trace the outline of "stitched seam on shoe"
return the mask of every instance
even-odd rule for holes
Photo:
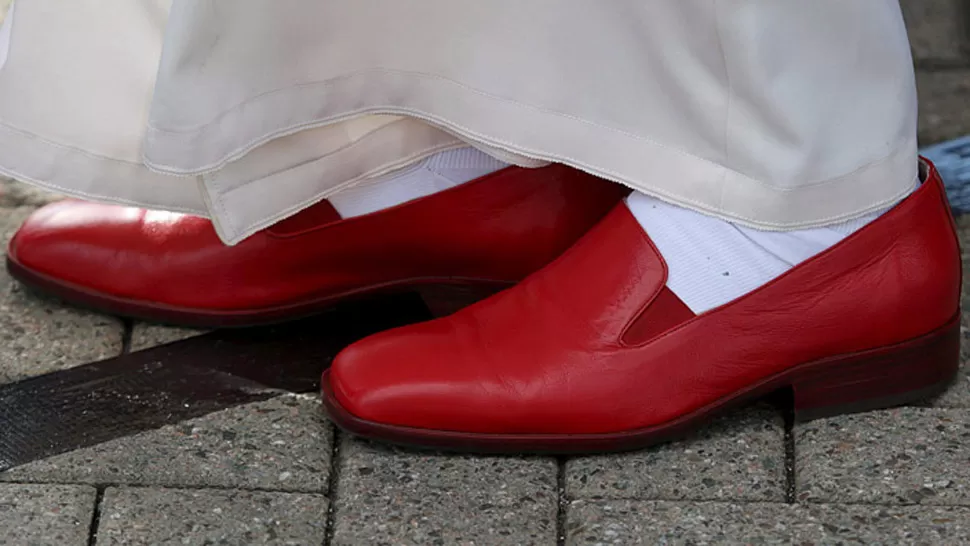
[[[661,265],[661,281],[652,293],[640,307],[630,320],[629,319],[621,331],[618,342],[619,346],[629,348],[647,344],[648,343],[660,336],[655,336],[640,344],[627,344],[626,337],[629,331],[646,310],[654,301],[666,285],[669,272],[667,264],[661,253],[646,231],[632,213],[624,200],[622,205],[635,224],[640,234],[642,239],[656,255]]]

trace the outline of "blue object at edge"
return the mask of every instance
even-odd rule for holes
[[[944,182],[951,206],[956,212],[970,212],[970,135],[964,137],[927,147],[919,153],[931,160],[936,166]]]

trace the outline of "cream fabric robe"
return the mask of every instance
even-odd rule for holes
[[[916,101],[911,57],[897,0],[181,0],[16,0],[0,38],[0,173],[84,198],[200,214],[212,218],[221,237],[230,244],[343,188],[444,149],[469,144],[524,167],[560,161],[670,201],[762,229],[787,229],[831,223],[886,206],[913,187],[916,174]]]

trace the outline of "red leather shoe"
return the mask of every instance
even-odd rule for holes
[[[381,291],[419,290],[437,314],[444,314],[515,282],[548,263],[578,239],[628,193],[622,187],[566,167],[555,165],[540,169],[509,168],[452,189],[371,214],[343,220],[326,201],[230,247],[221,244],[209,220],[186,215],[74,201],[59,202],[40,209],[26,221],[10,243],[7,262],[10,273],[23,282],[72,302],[112,313],[163,322],[202,327],[246,326],[298,318],[321,310],[344,298]]]
[[[792,388],[796,415],[801,419],[907,403],[941,391],[956,374],[959,361],[960,250],[941,181],[928,164],[925,182],[914,194],[856,234],[759,289],[721,307],[696,316],[665,287],[666,263],[625,205],[619,206],[560,258],[514,287],[450,316],[377,334],[346,348],[323,378],[324,402],[335,423],[353,433],[390,442],[450,449],[503,452],[587,452],[638,448],[679,436],[725,409],[782,388]]]

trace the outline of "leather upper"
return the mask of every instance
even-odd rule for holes
[[[29,218],[10,243],[9,256],[28,269],[99,293],[169,306],[221,310],[281,307],[311,298],[325,298],[414,280],[467,279],[513,283],[557,257],[627,193],[622,187],[558,164],[540,169],[508,168],[449,190],[368,215],[342,220],[326,201],[228,248],[221,243],[208,220],[188,215],[74,201],[59,202],[43,207]]]
[[[662,257],[625,205],[620,205],[563,256],[518,285],[448,317],[381,333],[356,343],[338,355],[329,374],[330,387],[341,406],[358,418],[380,423],[426,429],[480,433],[578,434],[626,431],[665,423],[796,365],[909,340],[940,327],[958,312],[961,278],[960,251],[940,179],[934,171],[913,195],[855,234],[757,290],[696,317],[665,288],[666,268]]]

